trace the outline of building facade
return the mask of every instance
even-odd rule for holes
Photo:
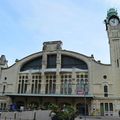
[[[0,61],[0,108],[3,110],[7,109],[12,104],[16,104],[19,109],[21,105],[25,107],[25,109],[32,108],[39,108],[42,106],[47,107],[51,103],[57,104],[57,105],[61,106],[65,104],[74,106],[75,109],[79,111],[80,114],[85,115],[94,115],[113,116],[117,116],[120,109],[120,20],[116,10],[112,8],[107,12],[107,16],[105,20],[105,25],[109,40],[110,52],[110,56],[111,64],[104,64],[99,61],[95,60],[93,55],[89,56],[84,55],[79,53],[62,49],[62,41],[54,41],[44,42],[42,51],[37,53],[32,54],[20,60],[16,60],[15,64],[9,67],[7,66],[7,62],[4,55],[1,56]]]

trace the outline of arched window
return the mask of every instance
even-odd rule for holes
[[[30,69],[34,70],[38,69],[38,70],[42,68],[42,56],[40,56],[38,57],[28,61],[24,64],[23,65],[20,70],[21,71],[32,70]]]
[[[3,93],[4,95],[5,91],[6,86],[4,84],[3,89]]]
[[[61,55],[61,68],[75,68],[84,69],[85,70],[86,69],[87,71],[88,67],[87,64],[82,60],[79,59],[74,57],[65,55]]]
[[[108,86],[106,84],[104,87],[104,97],[108,97]]]

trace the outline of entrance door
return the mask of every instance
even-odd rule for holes
[[[79,114],[79,115],[83,115],[84,116],[86,112],[86,115],[88,115],[88,105],[86,103],[86,107],[85,109],[85,104],[80,103],[76,105],[76,108]]]

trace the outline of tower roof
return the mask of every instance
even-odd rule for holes
[[[118,14],[117,10],[113,9],[115,8],[110,8],[107,12],[107,17],[108,19],[112,17],[113,16],[117,16]]]

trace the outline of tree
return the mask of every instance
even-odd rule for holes
[[[56,119],[54,120],[74,120],[75,116],[75,111],[73,107],[69,105],[65,106],[67,105],[64,105],[63,108],[60,108],[58,105],[54,104],[50,104],[48,108],[52,111],[50,112],[55,112],[56,114]]]

